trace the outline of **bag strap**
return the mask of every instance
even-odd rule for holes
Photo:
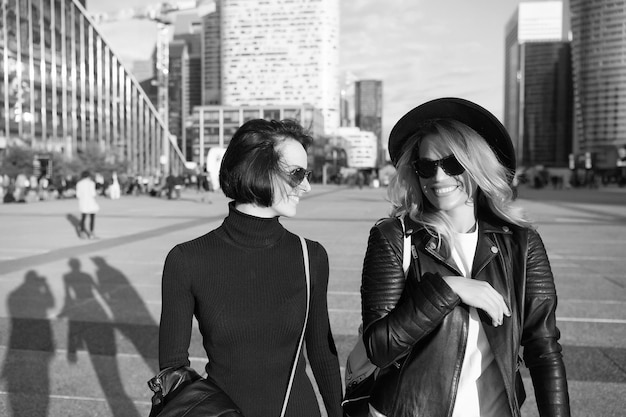
[[[399,218],[401,225],[402,229],[403,241],[403,270],[405,274],[405,279],[408,274],[408,271],[410,267],[411,255],[410,256],[411,250],[411,236],[406,234],[406,228],[404,220],[404,216]]]
[[[307,293],[306,314],[294,361],[292,365],[291,373],[280,416],[284,417],[289,399],[299,358],[301,352],[309,316],[311,292],[309,260],[307,245],[305,240],[303,237],[299,236],[302,248],[303,255],[307,288]]]

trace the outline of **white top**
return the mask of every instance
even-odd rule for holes
[[[95,182],[88,177],[86,177],[77,182],[76,187],[76,196],[78,200],[79,207],[80,213],[96,213],[100,210],[96,200],[96,187]]]
[[[502,379],[493,354],[486,336],[476,308],[470,307],[469,311],[470,315],[466,349],[461,371],[452,417],[496,417],[511,416]],[[456,244],[452,254],[454,260],[465,277],[470,278],[478,239],[478,226],[474,232],[455,234]]]

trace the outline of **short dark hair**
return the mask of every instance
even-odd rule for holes
[[[276,149],[277,145],[287,139],[292,139],[298,142],[307,150],[313,140],[307,131],[296,121],[287,119],[282,121],[258,119],[254,119],[244,123],[234,134],[223,157],[219,174],[220,186],[226,196],[242,204],[250,203],[269,208],[273,202],[275,193],[273,179],[278,177],[288,179],[280,164],[280,154]]]

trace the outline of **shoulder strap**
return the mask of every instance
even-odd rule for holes
[[[307,245],[305,240],[303,237],[299,236],[301,243],[304,261],[305,272],[307,292],[306,303],[306,314],[296,353],[292,366],[291,372],[280,416],[284,417],[289,399],[299,358],[301,352],[309,316],[311,292],[309,260]]]
[[[403,238],[403,269],[406,277],[408,275],[408,271],[410,266],[411,257],[410,252],[411,254],[411,236],[406,234],[406,229],[404,219],[404,217],[400,217],[399,220],[402,226]]]
[[[393,250],[397,257],[402,259],[403,270],[406,278],[411,262],[411,236],[406,234],[405,228],[404,217],[387,217],[378,221],[375,226],[379,229],[382,234],[386,236]],[[398,228],[398,223],[400,224],[400,228]]]

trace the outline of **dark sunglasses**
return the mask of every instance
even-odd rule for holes
[[[299,185],[304,181],[305,177],[309,181],[312,173],[312,171],[304,169],[305,168],[298,168],[289,172],[289,176],[291,180],[291,185],[295,187]]]
[[[419,176],[423,178],[430,178],[436,175],[437,167],[441,167],[446,174],[450,176],[456,176],[465,172],[465,169],[459,162],[453,154],[450,155],[438,160],[418,159],[413,162],[413,166]]]

